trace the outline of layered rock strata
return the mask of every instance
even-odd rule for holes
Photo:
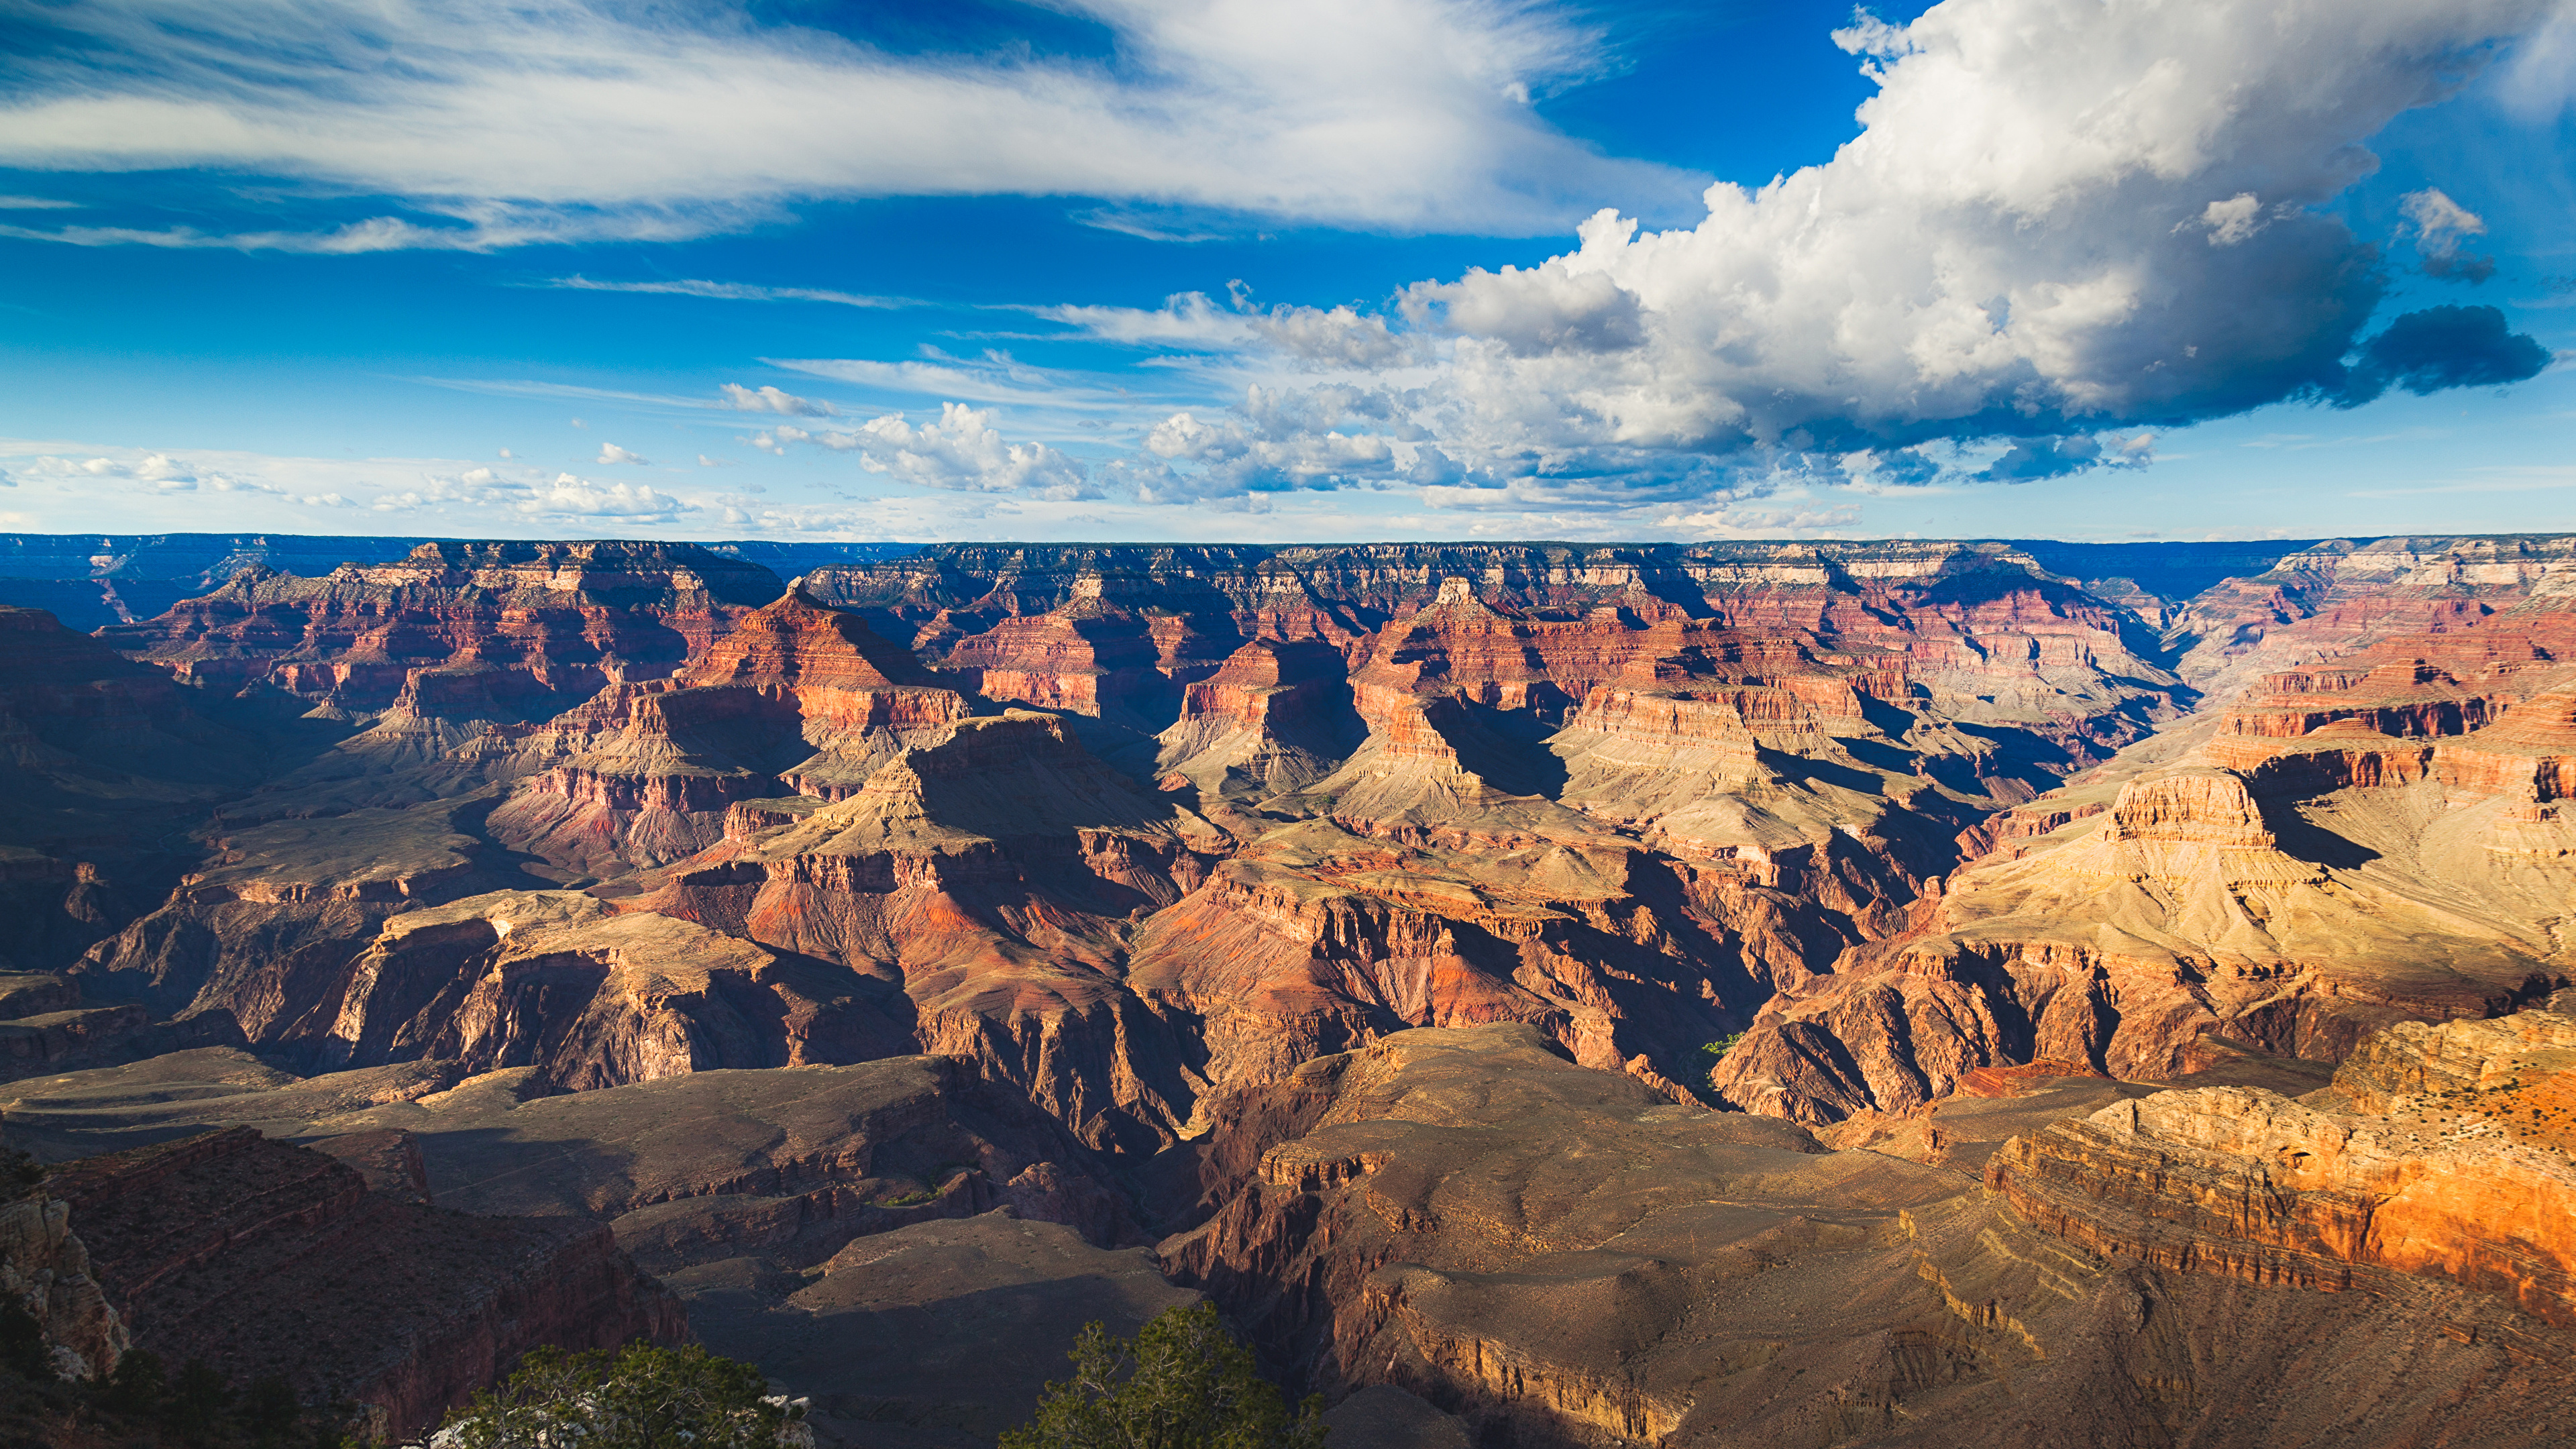
[[[1955,875],[1915,936],[1848,952],[1831,973],[1775,1000],[1718,1071],[1715,1085],[1731,1102],[1816,1123],[1861,1111],[1900,1111],[1949,1091],[1966,1070],[2056,1057],[2120,1078],[2157,1080],[2185,1070],[2195,1039],[2207,1033],[2333,1063],[2373,1030],[2397,1021],[2490,1016],[2564,983],[2573,968],[2563,935],[2566,893],[2576,882],[2576,823],[2562,815],[2561,792],[2576,770],[2576,699],[2565,657],[2576,611],[2543,597],[2443,635],[2394,635],[2344,659],[2282,672],[2208,718],[2192,745],[2099,784],[2081,781],[1988,827],[1989,853]]]
[[[615,681],[666,677],[729,628],[732,619],[777,595],[778,580],[764,568],[693,545],[619,542],[428,542],[395,563],[344,564],[324,577],[304,577],[253,566],[204,596],[182,602],[157,619],[102,631],[112,644],[179,676],[235,688],[261,684],[354,716],[393,710],[458,719],[539,720]]]
[[[2576,1019],[2538,1010],[2494,1020],[2402,1024],[2371,1039],[2337,1074],[2330,1090],[2296,1101],[2259,1089],[2225,1087],[2162,1092],[2009,1142],[1987,1165],[1987,1183],[2024,1218],[2095,1251],[2170,1269],[2329,1291],[2376,1290],[2390,1273],[2441,1279],[2502,1297],[2531,1319],[2561,1328],[2576,1326],[2576,1122]]]

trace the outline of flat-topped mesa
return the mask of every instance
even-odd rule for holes
[[[2265,677],[2265,691],[2247,696],[2225,712],[2219,727],[2222,735],[2295,739],[2331,722],[2356,721],[2379,733],[2402,738],[2454,735],[2481,728],[2498,714],[2498,702],[2486,692],[2466,685],[2438,664],[2420,658],[2380,663],[2367,668],[2343,667],[2278,672]]]
[[[2160,1093],[2013,1140],[1989,1162],[1988,1183],[2025,1218],[2100,1253],[2142,1259],[2165,1268],[2331,1290],[2373,1287],[2375,1271],[2442,1278],[2507,1298],[2524,1312],[2559,1327],[2576,1326],[2576,1176],[2567,1109],[2576,1104],[2576,1019],[2531,1011],[2498,1020],[2399,1024],[2365,1042],[2336,1074],[2333,1091],[2294,1102],[2264,1090],[2226,1087]]]
[[[621,542],[439,542],[422,544],[398,564],[344,566],[319,579],[250,568],[205,597],[181,601],[157,619],[114,627],[102,635],[129,654],[191,678],[237,687],[260,683],[359,714],[390,709],[423,673],[485,674],[456,703],[514,718],[542,718],[614,681],[667,677],[729,628],[737,617],[777,593],[776,577],[760,567],[694,545]],[[435,710],[447,701],[415,694],[414,705]]]

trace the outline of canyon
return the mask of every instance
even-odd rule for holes
[[[115,617],[0,607],[0,875],[14,928],[0,948],[0,1129],[44,1160],[80,1234],[79,1173],[159,1152],[305,1152],[313,1234],[416,1235],[417,1202],[558,1233],[512,1292],[622,1304],[603,1320],[757,1359],[839,1444],[984,1443],[1017,1420],[1075,1327],[1211,1297],[1284,1377],[1333,1401],[1337,1437],[1547,1445],[1846,1443],[2135,1443],[2493,1442],[2444,1396],[2469,1383],[2498,1420],[2563,1421],[2576,1204],[2530,1120],[2557,1124],[2576,857],[2576,538],[2521,537],[2134,546],[1944,541],[1281,546],[809,545],[198,539],[127,549],[17,536],[11,560],[88,559]],[[409,1426],[471,1389],[518,1350],[491,1334],[306,1377]],[[191,589],[147,616],[98,559],[138,558]],[[974,1344],[1009,1322],[1029,1375],[979,1389]],[[140,1342],[193,1309],[160,1288],[116,1309]],[[329,1155],[356,1141],[424,1164],[410,1188]],[[129,1261],[97,1196],[93,1263]]]

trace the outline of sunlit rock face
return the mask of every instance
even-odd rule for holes
[[[2562,812],[2576,752],[2576,597],[2557,549],[2510,568],[2458,562],[2487,551],[2461,544],[2433,583],[2403,572],[2370,584],[2379,599],[2467,574],[2477,605],[2434,631],[2379,629],[2353,652],[2253,676],[2241,691],[2060,789],[1963,831],[1962,846],[1980,857],[1947,879],[1941,899],[1905,939],[1851,952],[1830,979],[1778,998],[1717,1073],[1729,1101],[1819,1124],[1866,1112],[1903,1112],[1948,1092],[1967,1070],[2054,1058],[2120,1077],[2158,1079],[2189,1069],[2202,1034],[2334,1063],[2372,1031],[2398,1021],[2484,1017],[2542,995],[2572,969],[2561,921],[2576,880],[2576,821]]]
[[[541,1067],[567,1089],[721,1066],[862,1059],[905,1044],[973,1057],[1097,1145],[1146,1152],[1203,1129],[1200,1102],[1410,1026],[1516,1022],[1676,1103],[1711,1099],[1815,1124],[1909,1112],[1980,1070],[2036,1062],[2145,1081],[2192,1070],[2203,1033],[2332,1060],[2377,1026],[2496,1011],[2544,974],[2569,723],[2547,559],[2479,584],[2480,623],[2374,636],[2365,655],[2275,668],[2249,693],[2207,701],[2163,664],[2196,646],[2149,623],[2219,619],[2235,584],[2141,615],[2134,580],[2106,599],[2006,545],[1898,542],[1668,546],[1380,545],[1322,548],[951,546],[778,582],[752,566],[682,545],[440,545],[317,580],[251,575],[120,634],[135,687],[258,714],[253,730],[307,732],[191,835],[191,869],[90,947],[78,970],[89,998],[232,1021],[251,1042],[311,1066],[417,1057]],[[404,918],[489,894],[573,889],[619,915],[673,920],[707,941],[528,954],[509,944],[391,962]],[[2314,548],[2287,566],[2385,595],[2421,574]],[[2423,881],[2498,892],[2457,929]],[[1702,1047],[1741,1035],[1712,1078]]]
[[[2561,1328],[2576,1325],[2576,1095],[2576,1018],[2538,1009],[2491,1020],[2399,1024],[2364,1041],[2323,1092],[2295,1101],[2261,1089],[2222,1087],[2162,1092],[2013,1140],[1988,1163],[1987,1183],[2024,1218],[2104,1254],[2192,1272],[2338,1291],[2371,1288],[2382,1271],[2446,1280],[2505,1298],[2530,1317]]]

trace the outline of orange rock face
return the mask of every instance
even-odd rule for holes
[[[2334,1291],[2371,1286],[2371,1269],[2446,1279],[2509,1299],[2531,1316],[2562,1327],[2576,1325],[2576,1169],[2569,1157],[2576,1020],[2537,1010],[2497,1020],[2405,1025],[2373,1037],[2335,1077],[2340,1110],[2307,1106],[2258,1089],[2214,1088],[2158,1093],[2009,1143],[1988,1165],[1987,1182],[2029,1220],[2110,1256],[2140,1258],[2167,1268]]]

